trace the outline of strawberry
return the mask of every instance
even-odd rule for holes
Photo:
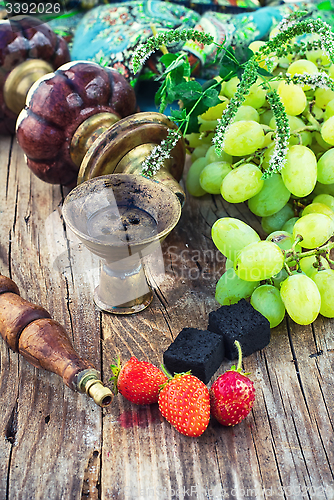
[[[173,426],[182,434],[189,436],[199,436],[204,432],[208,425],[210,417],[210,397],[209,392],[205,384],[196,377],[188,373],[175,374],[172,379],[171,377],[159,393],[159,408],[162,414],[167,420]]]
[[[234,341],[239,353],[238,367],[232,366],[230,370],[219,376],[217,380],[212,385],[210,391],[210,402],[212,415],[224,426],[234,426],[243,420],[249,413],[253,406],[255,398],[255,389],[252,381],[246,376],[249,375],[241,372],[242,353],[240,343],[237,341]]]
[[[114,376],[110,378],[114,383],[114,393],[120,392],[126,399],[135,404],[144,405],[158,402],[158,398],[160,386],[164,384],[168,380],[166,375],[161,370],[151,363],[144,361],[138,361],[136,357],[132,356],[129,361],[128,360],[122,368],[119,359],[115,361],[118,364],[110,365]]]

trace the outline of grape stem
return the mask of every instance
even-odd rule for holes
[[[330,263],[334,264],[334,261],[327,256],[334,247],[334,242],[330,242],[320,247],[310,250],[303,252],[295,252],[295,246],[303,239],[298,235],[291,249],[287,251],[285,256],[284,265],[290,275],[291,273],[289,268],[288,263],[295,260],[299,261],[302,258],[310,256],[324,256],[328,261]]]
[[[287,263],[287,261],[284,262],[284,267],[286,270],[288,274],[288,275],[292,275],[292,273]]]

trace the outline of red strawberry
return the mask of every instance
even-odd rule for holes
[[[200,380],[189,373],[175,374],[173,378],[170,378],[166,384],[161,390],[159,396],[159,407],[162,414],[167,420],[172,425],[182,434],[189,436],[199,436],[204,432],[208,425],[210,417],[210,397],[209,392],[205,384]]]
[[[235,341],[235,345],[237,346],[239,355],[238,367],[232,366],[230,370],[221,375],[212,385],[210,391],[211,414],[223,425],[228,426],[234,426],[243,420],[249,413],[253,406],[255,398],[255,389],[252,381],[246,376],[247,374],[241,373],[241,366],[242,358],[241,347],[238,341]]]
[[[128,360],[122,368],[118,358],[116,365],[110,365],[114,376],[109,379],[114,381],[114,393],[120,392],[125,398],[133,403],[142,405],[146,404],[157,403],[158,399],[160,386],[164,384],[169,379],[161,370],[151,363],[144,361],[138,361],[137,357],[132,356],[129,361]]]

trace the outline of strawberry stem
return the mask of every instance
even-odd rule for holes
[[[175,377],[186,375],[187,375],[191,374],[191,370],[187,371],[188,372],[174,373],[174,376],[171,375],[163,364],[161,364],[161,368],[162,372],[166,375],[169,380]]]
[[[108,380],[113,382],[113,386],[112,390],[116,396],[118,394],[118,390],[117,383],[119,374],[121,370],[121,363],[119,355],[114,361],[115,364],[111,364],[110,366],[112,371],[113,376]]]
[[[241,346],[239,342],[236,339],[234,343],[238,351],[238,362],[236,370],[237,372],[241,372],[242,370],[242,351]]]
[[[167,371],[166,367],[162,364],[161,363],[161,368],[162,372],[166,375],[169,380],[173,378],[171,374]]]

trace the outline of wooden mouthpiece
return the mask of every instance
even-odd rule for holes
[[[55,373],[61,377],[66,385],[75,391],[86,393],[101,407],[109,406],[113,397],[111,390],[104,386],[99,377],[98,373],[90,362],[78,356],[63,326],[52,318],[48,312],[40,306],[31,303],[20,297],[18,288],[12,280],[0,274],[0,333],[6,342],[12,350],[19,353],[32,365]]]

